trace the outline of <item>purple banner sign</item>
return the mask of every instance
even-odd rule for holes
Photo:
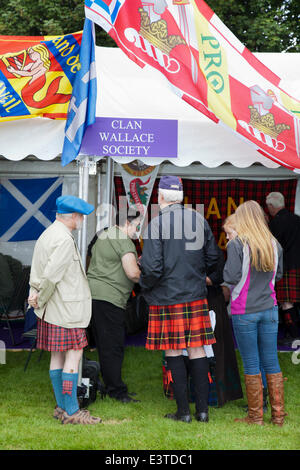
[[[80,154],[101,156],[134,157],[134,158],[145,157],[177,158],[178,153],[178,120],[138,119],[97,117],[95,123],[87,128],[81,145]]]

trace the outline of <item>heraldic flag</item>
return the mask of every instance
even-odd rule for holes
[[[57,178],[16,179],[10,179],[0,178],[0,242],[13,242],[29,240],[36,240],[47,227],[55,220],[56,212],[56,200],[62,193],[63,177]]]
[[[13,36],[0,36],[0,122],[24,118],[43,117],[57,119],[66,119],[69,102],[71,97],[74,80],[77,73],[80,68],[79,55],[82,38],[82,31],[77,33],[60,36],[41,36],[37,37]]]
[[[226,126],[252,144],[257,151],[279,164],[295,171],[300,170],[300,101],[282,89],[282,80],[258,60],[230,31],[203,0],[85,0],[85,15],[102,27],[125,53],[140,66],[151,65],[163,73],[181,98],[211,119],[218,125]]]
[[[68,114],[65,130],[65,136],[62,154],[62,165],[64,166],[76,158],[80,150],[82,140],[87,126],[92,125],[95,121],[95,117],[97,94],[97,79],[95,59],[95,37],[94,24],[89,19],[85,19],[82,42],[79,59],[81,65],[80,69],[76,75],[71,98],[69,105]]]

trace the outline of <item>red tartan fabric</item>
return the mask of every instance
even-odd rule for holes
[[[226,248],[226,241],[225,234],[221,228],[227,216],[234,212],[236,207],[241,203],[247,200],[256,200],[263,208],[267,213],[265,199],[268,193],[273,191],[280,192],[284,195],[286,203],[286,208],[290,211],[294,213],[297,179],[286,180],[262,181],[233,179],[219,180],[197,180],[183,179],[184,203],[192,205],[195,209],[197,204],[204,204],[204,215],[208,222],[219,246],[222,250]],[[117,205],[119,196],[125,196],[125,191],[121,177],[114,177]],[[153,188],[150,204],[157,204],[159,178],[157,178]],[[148,215],[150,220],[151,210],[148,210]]]
[[[67,394],[71,396],[72,394],[72,392],[73,382],[68,380],[64,380],[63,382],[62,391],[62,395]]]
[[[149,306],[149,313],[148,330],[146,342],[146,348],[150,350],[175,350],[212,344],[216,342],[211,325],[207,301],[206,299],[202,299],[196,301],[167,306]]]
[[[48,351],[54,351],[61,352],[73,349],[78,350],[82,349],[88,345],[85,329],[83,328],[73,328],[69,329],[50,324],[38,318],[37,327],[37,348]]]
[[[295,269],[284,273],[282,279],[275,285],[277,301],[281,303],[285,302],[296,303],[300,302],[300,269]]]

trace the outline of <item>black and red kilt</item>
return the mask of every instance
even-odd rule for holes
[[[54,325],[47,322],[43,320],[38,318],[37,327],[37,348],[42,350],[51,351],[62,352],[73,349],[74,350],[78,350],[82,349],[88,345],[88,343],[85,328],[66,328]]]
[[[216,342],[210,320],[208,305],[206,299],[201,299],[195,301],[172,305],[157,306],[153,305],[149,306],[149,317],[147,338],[145,347],[150,350],[176,350],[212,344]]]
[[[275,287],[277,300],[279,303],[288,302],[292,303],[296,303],[300,302],[300,268],[290,270],[284,273],[282,279],[276,283]]]

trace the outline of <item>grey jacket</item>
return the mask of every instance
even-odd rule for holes
[[[279,243],[274,241],[274,248],[276,261],[274,271],[268,272],[257,271],[255,268],[251,267],[251,259],[250,250],[248,245],[244,246],[239,238],[237,237],[228,243],[227,248],[227,260],[223,272],[224,284],[230,288],[231,292],[231,314],[237,314],[254,313],[266,310],[271,308],[277,304],[275,289],[275,282],[281,279],[283,274],[283,262],[282,249]]]

